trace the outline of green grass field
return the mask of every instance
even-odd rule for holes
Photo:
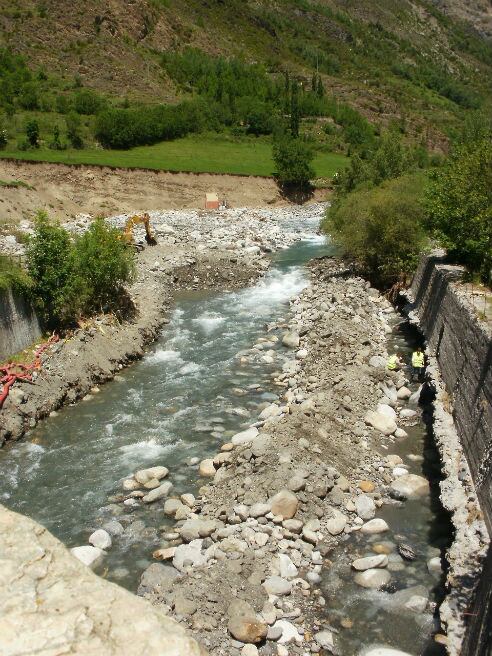
[[[213,137],[190,137],[179,140],[159,143],[152,146],[138,147],[127,151],[92,149],[56,151],[43,148],[28,151],[8,150],[0,151],[0,158],[10,158],[57,163],[95,165],[128,168],[144,168],[177,172],[212,173],[263,176],[271,176],[274,170],[271,143],[265,140],[257,139],[235,141]],[[347,157],[336,153],[318,153],[313,164],[318,178],[330,178],[348,162]]]

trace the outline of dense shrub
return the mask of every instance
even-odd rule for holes
[[[53,150],[62,150],[66,149],[66,144],[62,143],[60,139],[60,131],[58,126],[54,126],[53,131],[53,136],[52,140],[49,144],[49,148]]]
[[[371,147],[375,142],[375,134],[372,126],[361,114],[351,107],[345,104],[339,104],[336,109],[333,117],[337,123],[344,128],[346,141],[353,146],[358,147]]]
[[[0,291],[4,291],[10,289],[24,293],[28,292],[30,287],[31,282],[28,275],[14,259],[4,255],[0,255]]]
[[[245,117],[247,126],[247,132],[258,136],[270,134],[272,133],[275,125],[275,112],[273,106],[258,101],[251,104],[249,108],[245,113]]]
[[[70,111],[67,115],[65,119],[66,125],[66,134],[69,141],[72,147],[76,149],[79,149],[83,147],[83,140],[81,134],[81,118],[79,114],[74,111]]]
[[[109,227],[102,218],[97,218],[86,232],[76,240],[74,247],[74,270],[78,279],[82,281],[83,291],[81,308],[84,313],[89,313],[102,310],[111,305],[126,282],[132,279],[134,271],[134,260],[132,251],[121,238],[121,234],[118,229]]]
[[[81,89],[75,93],[73,101],[73,106],[76,112],[80,114],[89,115],[97,114],[105,105],[105,100],[102,98],[95,92],[89,89]]]
[[[281,185],[292,186],[300,188],[304,188],[309,186],[310,180],[316,176],[312,167],[312,161],[314,157],[314,152],[310,145],[297,138],[293,138],[288,135],[282,135],[275,138],[273,148],[273,156],[276,168],[275,177]]]
[[[427,226],[447,249],[449,254],[454,260],[467,266],[471,272],[478,273],[485,282],[492,283],[492,147],[490,135],[479,140],[461,144],[454,149],[449,159],[443,167],[431,173],[426,195]]]
[[[356,154],[352,157],[347,167],[335,176],[334,183],[338,196],[343,196],[360,187],[370,188],[387,180],[399,177],[406,171],[414,167],[418,168],[426,165],[427,159],[421,151],[421,147],[411,150],[403,145],[400,135],[393,131],[387,131],[382,136],[375,150],[369,153],[365,159]]]
[[[184,102],[174,106],[160,106],[138,110],[118,109],[108,109],[99,114],[96,121],[95,135],[102,145],[109,148],[129,148],[134,146],[151,144],[163,140],[169,140],[181,137],[194,132],[199,132],[207,126],[212,128],[217,127],[218,115],[213,113],[213,106],[201,100]]]
[[[372,189],[361,189],[337,200],[327,212],[323,227],[346,256],[356,261],[363,271],[367,275],[377,284],[389,287],[403,274],[408,274],[413,270],[420,254],[425,247],[427,240],[423,224],[424,213],[422,197],[422,174],[414,174],[387,181],[380,186]]]
[[[97,219],[88,231],[72,242],[67,231],[49,220],[46,213],[40,212],[36,218],[34,234],[27,247],[28,272],[32,282],[31,295],[45,326],[49,328],[57,328],[70,325],[81,316],[117,307],[123,285],[133,278],[133,252],[119,237],[119,231],[107,226],[103,219]]]

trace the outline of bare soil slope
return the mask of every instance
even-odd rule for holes
[[[215,191],[233,207],[243,206],[250,207],[288,204],[282,198],[274,180],[265,178],[204,174],[178,174],[140,170],[119,170],[86,166],[79,167],[49,164],[28,164],[20,162],[0,161],[0,179],[6,181],[22,181],[31,187],[2,188],[0,199],[0,224],[15,225],[21,219],[30,219],[37,210],[46,209],[52,217],[65,218],[83,213],[104,215],[162,209],[181,208],[204,208],[205,192]]]

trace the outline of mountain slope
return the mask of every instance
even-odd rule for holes
[[[162,67],[160,61],[162,52],[193,47],[214,55],[235,56],[265,63],[272,73],[286,70],[309,80],[312,71],[318,67],[327,90],[356,106],[373,122],[385,124],[395,118],[402,119],[410,131],[417,133],[428,132],[431,141],[439,142],[443,134],[462,120],[463,109],[491,102],[488,81],[492,75],[492,49],[470,23],[454,17],[471,17],[478,26],[487,23],[486,1],[476,0],[471,8],[456,0],[435,0],[448,14],[421,0],[208,0],[87,0],[83,3],[69,3],[65,0],[17,1],[0,0],[0,43],[26,56],[31,69],[42,68],[69,81],[75,76],[85,85],[114,96],[149,102],[173,101],[183,93]]]

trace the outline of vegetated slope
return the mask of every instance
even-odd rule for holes
[[[65,0],[0,0],[0,44],[25,55],[31,68],[40,68],[72,81],[74,76],[83,84],[116,97],[149,102],[173,101],[189,92],[170,77],[161,64],[162,53],[193,47],[214,55],[239,56],[264,63],[272,73],[285,71],[309,78],[318,67],[326,89],[357,107],[372,121],[385,124],[398,117],[411,132],[427,132],[434,142],[460,122],[463,110],[489,102],[488,80],[492,74],[492,46],[481,38],[471,23],[450,16],[471,17],[479,26],[486,21],[486,5],[482,14],[477,0],[469,12],[464,2],[434,0],[450,13],[446,15],[424,0],[216,0],[87,0],[83,3],[70,3]]]
[[[432,0],[433,4],[441,10],[442,12],[467,21],[473,25],[477,32],[488,38],[492,38],[492,6],[489,0]]]

